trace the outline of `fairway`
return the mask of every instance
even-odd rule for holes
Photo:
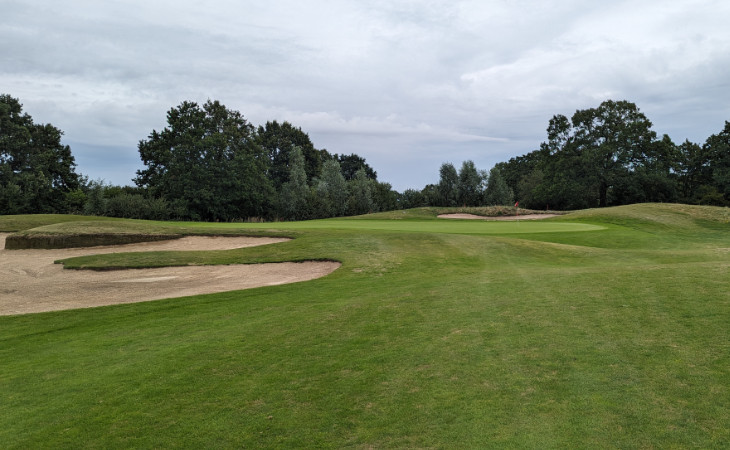
[[[300,283],[111,306],[0,317],[0,440],[5,448],[539,448],[726,448],[730,442],[730,345],[730,214],[726,208],[648,204],[577,212],[543,222],[441,221],[431,209],[401,215],[405,219],[359,218],[267,224],[122,221],[50,216],[0,217],[0,231],[82,235],[84,231],[217,235],[267,235],[294,238],[272,245],[224,250],[123,253],[82,256],[64,261],[66,268],[104,268],[250,264],[295,261],[338,261],[341,267],[325,277]]]

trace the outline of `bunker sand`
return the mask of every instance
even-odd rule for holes
[[[222,250],[270,244],[287,241],[281,238],[235,237],[188,237],[172,240],[113,246],[52,250],[4,250],[6,234],[0,234],[0,315],[10,315],[138,302],[220,292],[312,280],[329,274],[341,265],[336,262],[274,263],[268,264],[213,266],[195,266],[107,271],[101,272],[78,270],[64,270],[61,264],[53,264],[55,260],[84,255],[123,252],[179,250]]]

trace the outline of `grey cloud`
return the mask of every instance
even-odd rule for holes
[[[657,133],[667,133],[676,140],[701,140],[718,130],[730,116],[728,81],[730,34],[725,23],[730,7],[719,1],[665,1],[592,3],[581,1],[341,1],[337,2],[280,0],[269,2],[203,1],[192,4],[168,1],[82,2],[74,1],[4,2],[0,31],[0,87],[21,100],[37,121],[50,122],[67,132],[65,139],[74,143],[80,170],[96,178],[94,172],[115,173],[100,163],[109,154],[127,161],[109,181],[128,184],[138,141],[165,124],[165,112],[182,101],[216,99],[241,112],[255,125],[272,119],[287,120],[309,132],[316,146],[340,153],[358,152],[368,159],[382,178],[400,189],[433,183],[440,162],[473,159],[481,169],[536,148],[543,139],[549,117],[596,105],[607,98],[633,100],[653,120]]]

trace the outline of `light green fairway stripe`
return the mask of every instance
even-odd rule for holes
[[[328,219],[297,222],[279,223],[245,224],[254,228],[269,228],[299,230],[312,229],[365,230],[378,231],[395,231],[457,234],[486,234],[491,235],[572,232],[595,231],[606,229],[601,226],[589,224],[566,222],[506,221],[502,222],[472,221],[445,221],[435,220],[425,221],[373,220],[356,220]]]

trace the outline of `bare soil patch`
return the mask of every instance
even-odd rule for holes
[[[0,316],[138,302],[291,283],[319,278],[332,272],[341,265],[335,262],[276,263],[270,264],[214,266],[193,266],[96,272],[92,271],[64,270],[61,264],[54,264],[55,260],[84,255],[121,252],[179,250],[223,250],[269,244],[286,241],[282,238],[240,237],[185,237],[180,239],[113,246],[44,250],[4,250],[6,234],[0,234]]]
[[[457,213],[453,214],[442,214],[437,216],[438,218],[457,219],[472,219],[476,220],[499,221],[529,220],[536,220],[559,216],[556,214],[531,214],[507,216],[498,216],[488,217],[471,214]]]

